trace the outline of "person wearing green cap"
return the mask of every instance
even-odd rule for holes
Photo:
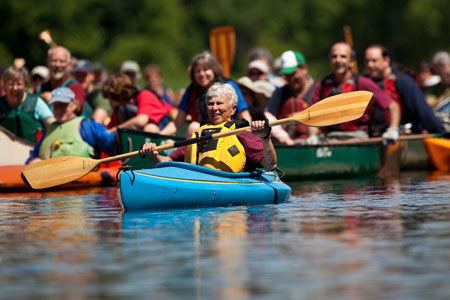
[[[311,97],[311,88],[313,84],[313,79],[309,76],[306,61],[303,55],[299,52],[290,50],[283,53],[280,60],[281,64],[280,69],[280,73],[285,77],[286,85],[277,88],[268,103],[267,110],[265,114],[269,120],[285,118],[308,107]],[[296,139],[305,139],[308,135],[309,130],[307,126],[300,124],[287,124],[289,125],[280,126],[275,129],[272,134],[280,143],[290,145],[294,144]]]

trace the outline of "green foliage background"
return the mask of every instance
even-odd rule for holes
[[[414,68],[422,59],[428,59],[437,50],[450,50],[450,0],[381,0],[377,1],[361,0],[294,0],[271,0],[249,1],[227,0],[206,1],[202,0],[107,0],[79,0],[75,1],[53,0],[2,0],[0,6],[0,64],[9,65],[14,57],[24,57],[29,67],[45,63],[47,47],[38,37],[39,31],[48,28],[56,42],[69,48],[75,56],[102,62],[110,69],[117,68],[124,59],[134,59],[144,66],[149,63],[159,63],[163,68],[166,82],[178,88],[188,83],[186,69],[193,55],[208,48],[208,32],[214,26],[231,25],[235,27],[237,35],[237,55],[233,71],[235,78],[244,72],[249,49],[259,45],[270,49],[275,57],[290,48],[304,52],[314,77],[324,76],[328,69],[326,57],[329,46],[335,41],[343,39],[343,25],[351,26],[360,65],[364,48],[373,43],[382,43],[390,49],[396,61]]]

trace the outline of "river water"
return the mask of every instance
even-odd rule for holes
[[[293,195],[289,202],[276,205],[131,213],[121,211],[114,188],[72,192],[0,195],[0,299],[7,299],[94,299],[329,299],[450,299],[450,174],[406,173],[401,178],[383,181],[373,177],[354,179],[290,183],[293,188]]]

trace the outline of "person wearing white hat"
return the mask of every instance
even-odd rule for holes
[[[247,70],[247,74],[249,78],[253,81],[263,80],[267,81],[268,79],[268,75],[270,70],[268,65],[267,64],[267,63],[261,60],[254,60],[249,63]]]
[[[136,61],[130,60],[126,60],[121,64],[120,71],[130,77],[134,84],[138,84],[137,83],[141,78],[140,66],[139,65]]]
[[[72,90],[66,87],[61,87],[52,91],[52,97],[49,102],[53,109],[56,121],[48,127],[40,141],[35,147],[27,161],[28,164],[38,160],[64,156],[97,157],[103,152],[113,156],[116,151],[116,135],[109,133],[105,127],[91,119],[76,116],[76,110],[75,95]]]
[[[446,99],[450,99],[450,54],[446,51],[438,51],[433,55],[432,62],[432,70],[434,74],[440,77],[440,81],[433,85],[427,88],[426,92],[427,96],[430,101],[434,106],[442,102]]]
[[[31,71],[31,82],[33,85],[33,92],[40,94],[40,86],[44,83],[48,81],[49,77],[49,71],[47,67],[38,65],[34,67]]]

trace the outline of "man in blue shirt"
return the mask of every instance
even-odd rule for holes
[[[89,157],[98,156],[102,151],[110,155],[114,155],[116,146],[116,135],[108,132],[104,126],[90,119],[86,119],[82,117],[77,117],[75,113],[77,107],[74,101],[76,95],[69,88],[61,87],[52,91],[52,97],[49,103],[52,107],[56,121],[46,131],[40,142],[36,145],[27,162],[28,163],[38,159],[45,159],[53,157],[66,156],[70,155],[73,156]]]
[[[365,70],[368,76],[373,80],[396,102],[401,106],[401,124],[412,123],[412,131],[419,132],[425,130],[431,133],[445,133],[445,129],[441,123],[434,114],[430,106],[427,104],[425,95],[412,77],[406,73],[392,67],[390,55],[385,47],[381,45],[370,45],[365,52]]]

